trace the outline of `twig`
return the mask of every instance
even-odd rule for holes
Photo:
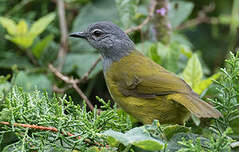
[[[148,24],[148,23],[151,19],[153,16],[156,6],[157,3],[156,0],[151,0],[150,11],[149,9],[149,14],[146,18],[140,25],[139,25],[128,29],[124,32],[128,34],[129,33],[140,30],[147,24]]]
[[[177,27],[177,30],[180,30],[185,29],[190,27],[195,26],[202,23],[211,23],[211,21],[212,21],[210,17],[207,16],[207,13],[212,12],[214,10],[215,6],[214,4],[210,4],[209,6],[205,6],[200,12],[199,10],[197,17],[186,22]]]
[[[85,100],[86,103],[92,112],[94,110],[94,106],[91,103],[87,97],[78,86],[77,83],[80,81],[77,79],[69,78],[69,77],[64,75],[57,70],[53,65],[49,64],[48,67],[55,75],[59,78],[73,87],[81,97],[81,98]]]
[[[93,63],[88,72],[87,71],[79,81],[79,83],[81,83],[87,81],[89,76],[91,73],[101,60],[101,56],[100,55],[94,63]]]
[[[57,128],[53,127],[49,127],[34,125],[26,124],[14,123],[12,124],[8,122],[1,121],[0,124],[7,125],[12,125],[16,127],[21,127],[34,129],[41,130],[56,132],[60,132],[59,131]],[[71,132],[67,132],[65,133],[69,136],[74,136],[76,135],[69,133]],[[99,146],[103,146],[103,145],[97,142],[94,142],[95,145]],[[91,140],[89,139],[84,139],[85,142],[91,143]],[[76,138],[79,139],[81,139],[81,136],[77,136]],[[62,131],[61,134],[65,135],[64,131],[63,133]]]
[[[67,32],[68,34],[66,20],[65,16],[64,1],[62,0],[57,0],[58,13],[60,26],[61,36],[61,44],[58,54],[58,58],[59,64],[57,69],[58,69],[60,72],[64,64],[65,55],[67,54],[68,48],[68,44],[67,39],[68,37]]]

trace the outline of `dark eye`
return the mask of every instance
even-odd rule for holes
[[[92,32],[93,36],[98,37],[99,37],[104,34],[103,33],[101,30],[97,29]]]

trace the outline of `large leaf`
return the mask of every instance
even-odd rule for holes
[[[183,79],[194,89],[200,82],[202,78],[203,74],[202,67],[198,58],[196,54],[193,54],[191,58],[189,60],[186,67],[183,72]]]
[[[102,0],[100,1],[93,1],[93,2],[88,4],[81,9],[81,11],[74,21],[72,30],[73,32],[82,31],[86,29],[89,24],[94,23],[98,21],[110,21],[115,23],[120,21],[118,21],[119,18],[116,9],[115,2],[112,0]],[[71,45],[71,50],[75,52],[90,51],[94,51],[95,49],[88,44],[89,43],[83,40],[75,39],[71,38],[70,40],[72,44]]]
[[[15,81],[16,85],[20,86],[24,88],[24,90],[29,91],[35,91],[33,90],[38,89],[44,91],[48,91],[50,94],[52,91],[52,84],[51,82],[46,75],[42,74],[34,73],[28,73],[21,71],[16,76]]]
[[[40,56],[41,56],[43,52],[48,46],[52,41],[54,39],[54,35],[52,34],[47,35],[43,40],[42,40],[36,43],[37,44],[33,47],[32,52],[35,57],[40,58]]]
[[[194,88],[194,91],[199,94],[200,94],[213,83],[213,80],[215,80],[219,78],[221,74],[219,73],[217,73],[215,74],[210,77],[206,79],[201,81],[199,84],[200,85],[196,85]]]
[[[0,55],[0,67],[3,68],[11,69],[14,66],[18,66],[16,67],[21,68],[28,69],[33,67],[33,65],[31,64],[26,56],[21,56],[17,54],[10,51],[4,51],[6,52],[1,52]]]
[[[118,9],[119,14],[121,22],[122,26],[123,24],[124,29],[126,29],[132,26],[133,25],[133,21],[136,14],[137,8],[138,8],[137,5],[139,1],[140,0],[114,0],[116,1],[116,5]]]
[[[191,13],[193,9],[194,5],[192,2],[180,1],[172,1],[170,4],[170,10],[168,16],[168,17],[173,28],[175,28],[183,22]]]
[[[141,148],[145,150],[153,151],[158,150],[162,150],[164,147],[164,143],[161,141],[151,137],[149,132],[143,127],[137,127],[130,130],[125,133],[122,133],[111,130],[109,130],[103,133],[103,134],[111,138],[108,138],[109,142],[114,142],[112,143],[118,142],[124,144],[125,146],[132,145]]]
[[[93,63],[96,61],[99,56],[99,55],[94,53],[82,54],[71,53],[67,55],[65,63],[63,67],[63,73],[67,73],[66,74],[70,73],[74,71],[78,74],[79,77],[83,76],[86,72],[88,72]],[[100,64],[98,64],[94,70],[92,72],[89,77],[90,78],[97,74],[102,68],[102,65]]]
[[[12,35],[15,35],[16,33],[17,27],[16,23],[12,20],[8,18],[4,17],[0,17],[0,23],[5,29],[6,27],[7,32]]]
[[[37,36],[43,32],[48,25],[49,24],[53,21],[55,17],[55,13],[49,13],[49,14],[43,17],[42,17],[33,23],[32,27],[30,29],[30,33],[29,33],[33,38],[33,39]]]

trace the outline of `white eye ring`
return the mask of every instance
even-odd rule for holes
[[[95,37],[98,37],[102,35],[103,33],[103,31],[99,29],[95,29],[92,31],[92,35]]]

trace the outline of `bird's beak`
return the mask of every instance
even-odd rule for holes
[[[69,36],[71,37],[80,38],[86,39],[87,37],[87,33],[83,32],[75,32],[73,34],[72,32]]]

